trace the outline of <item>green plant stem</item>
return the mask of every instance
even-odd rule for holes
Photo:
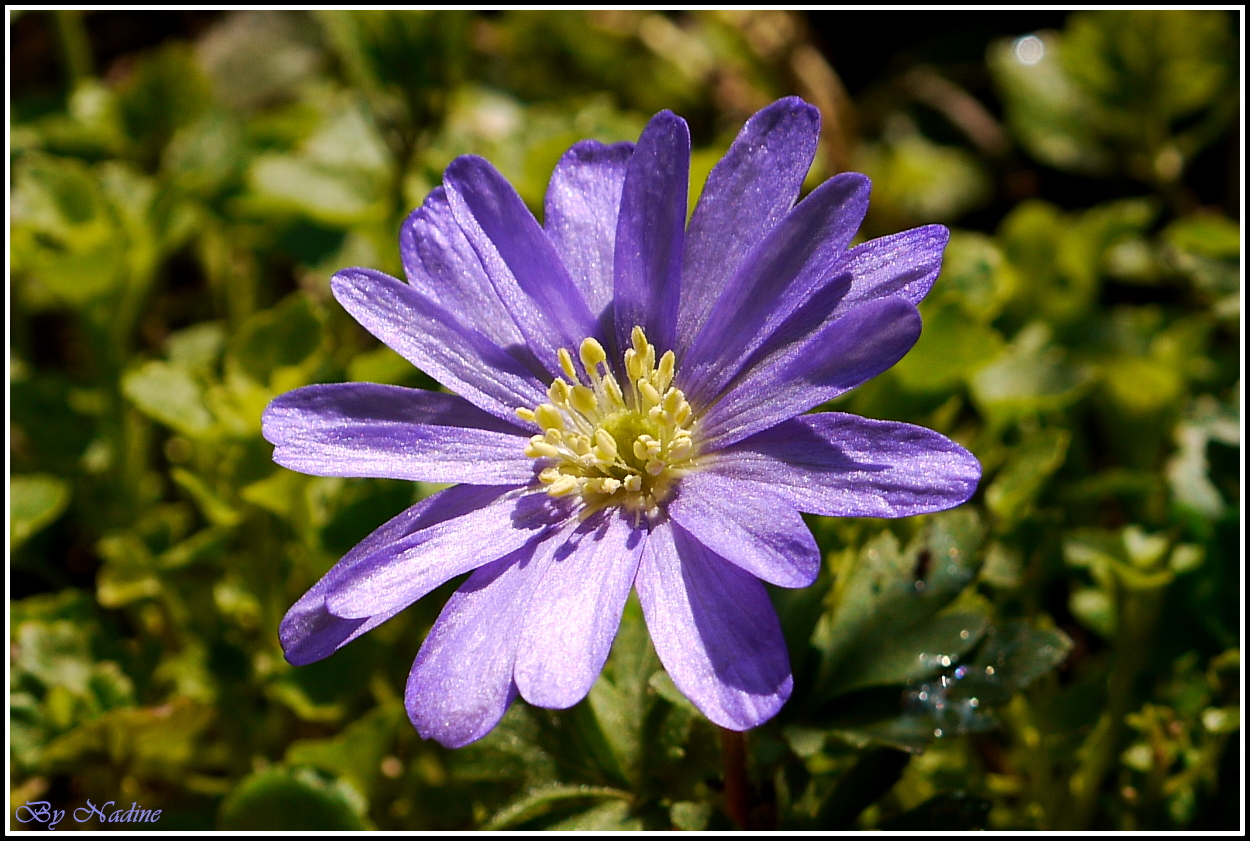
[[[93,61],[89,39],[82,18],[82,10],[58,10],[53,13],[56,26],[57,37],[65,66],[68,85],[71,92],[82,81],[93,75]]]
[[[1165,591],[1163,587],[1148,589],[1133,589],[1121,586],[1119,604],[1119,629],[1109,677],[1107,705],[1095,729],[1079,753],[1080,763],[1070,782],[1071,805],[1058,816],[1059,829],[1080,830],[1092,828],[1103,783],[1118,757],[1127,728],[1125,718],[1136,706],[1135,686],[1150,657],[1154,634]]]

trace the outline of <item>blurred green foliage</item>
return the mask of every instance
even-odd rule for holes
[[[1230,135],[1240,93],[1234,17],[1213,10],[1072,13],[1062,31],[1012,33],[970,64],[898,60],[852,97],[818,51],[805,18],[782,12],[240,12],[220,14],[197,36],[126,55],[95,77],[90,14],[30,12],[9,19],[60,44],[65,85],[53,102],[18,92],[11,127],[10,326],[11,808],[43,799],[62,809],[110,799],[162,810],[160,829],[728,829],[736,813],[757,829],[1235,829],[1240,791],[1240,225],[1197,191],[1191,169]],[[719,735],[666,678],[632,602],[603,675],[583,704],[559,713],[517,704],[489,737],[456,752],[419,740],[402,712],[403,678],[450,585],[324,662],[295,670],[283,661],[275,630],[285,610],[359,538],[434,488],[393,481],[304,477],[275,467],[260,433],[260,412],[273,396],[306,383],[354,380],[436,386],[365,334],[329,297],[329,275],[352,264],[401,273],[395,230],[459,153],[490,157],[538,213],[551,166],[576,139],[632,140],[651,113],[668,107],[690,118],[695,135],[694,191],[750,112],[786,93],[799,93],[823,108],[826,134],[809,186],[847,165],[875,179],[866,237],[936,220],[954,226],[942,276],[921,308],[926,329],[916,349],[895,368],[834,404],[837,409],[929,425],[971,448],[986,468],[979,494],[960,510],[898,522],[809,518],[828,562],[813,588],[774,592],[795,668],[795,695],[778,717],[747,737],[748,804],[727,804]]]

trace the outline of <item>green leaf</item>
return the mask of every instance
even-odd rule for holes
[[[318,78],[326,59],[317,42],[319,33],[307,18],[271,10],[242,10],[229,13],[201,36],[198,42],[199,59],[217,97],[236,111],[249,113],[295,98],[301,85]]]
[[[274,376],[308,361],[322,343],[322,318],[305,296],[294,294],[273,308],[256,313],[244,323],[230,341],[228,348],[228,360],[254,382],[263,386],[272,384]]]
[[[1019,419],[1064,408],[1077,400],[1092,379],[1092,372],[1087,368],[1067,362],[1064,350],[1050,344],[1050,332],[1046,324],[1036,322],[1022,329],[1001,356],[975,373],[970,383],[973,399],[994,425],[1000,427]]]
[[[1163,240],[1173,248],[1187,253],[1218,260],[1237,260],[1240,255],[1240,228],[1231,220],[1218,216],[1203,215],[1183,217],[1172,222],[1163,232]]]
[[[295,211],[326,225],[341,227],[385,219],[390,212],[392,164],[388,149],[363,111],[350,97],[344,96],[331,102],[319,128],[295,153],[270,153],[256,157],[248,174],[248,182],[254,194],[267,209]]]
[[[944,393],[959,385],[970,373],[998,356],[1005,345],[999,333],[969,316],[958,305],[945,305],[934,311],[926,307],[923,332],[917,344],[892,370],[904,387],[911,391],[923,393]]]
[[[405,720],[402,705],[396,703],[377,707],[344,729],[339,735],[324,739],[308,739],[292,742],[287,749],[284,762],[289,766],[309,766],[326,772],[353,785],[362,796],[368,796],[372,791],[382,760],[394,739],[397,727]]]
[[[633,815],[630,802],[608,800],[585,811],[551,824],[545,828],[551,831],[637,831],[645,828],[641,818]]]
[[[1212,441],[1239,448],[1240,436],[1239,413],[1235,394],[1226,406],[1209,395],[1201,395],[1195,400],[1186,417],[1176,428],[1175,436],[1179,446],[1177,452],[1167,463],[1166,472],[1171,493],[1178,504],[1209,519],[1215,519],[1222,515],[1228,503],[1211,477],[1208,448]]]
[[[203,387],[189,369],[172,362],[150,361],[127,373],[122,378],[122,392],[145,414],[190,437],[197,438],[207,434],[215,422],[205,403]]]
[[[198,751],[200,736],[212,719],[212,709],[185,698],[175,696],[170,702],[156,707],[113,709],[78,727],[53,741],[47,748],[45,759],[54,768],[76,769],[93,762],[103,761],[118,767],[125,767],[138,777],[162,780],[179,779],[201,758]]]
[[[9,481],[9,519],[10,549],[15,550],[33,535],[54,522],[65,510],[69,503],[71,488],[68,482],[50,474],[12,475]]]
[[[278,767],[255,773],[241,781],[222,803],[218,815],[218,827],[225,831],[360,831],[367,828],[352,795],[344,790],[341,783],[328,781],[309,769],[290,769]]]
[[[671,805],[669,809],[671,821],[675,829],[686,831],[702,831],[707,829],[712,812],[711,804],[686,801],[679,801]]]
[[[996,237],[1016,277],[1011,310],[1022,319],[1042,318],[1061,323],[1073,322],[1085,316],[1096,304],[1103,276],[1116,266],[1116,249],[1125,245],[1145,247],[1141,240],[1157,213],[1157,206],[1148,200],[1130,199],[1098,205],[1082,213],[1063,214],[1056,206],[1040,201],[1027,201],[1016,207],[1001,224]]]
[[[117,607],[154,596],[161,592],[162,585],[157,564],[150,551],[134,531],[118,531],[102,537],[97,543],[97,550],[105,562],[97,576],[97,594],[100,604],[106,607]]]
[[[974,511],[962,509],[934,516],[905,550],[901,552],[896,537],[885,531],[865,546],[849,569],[842,570],[835,590],[832,612],[817,628],[813,641],[822,658],[816,691],[817,697],[833,697],[859,687],[890,681],[903,682],[950,665],[941,657],[953,657],[976,642],[985,625],[966,613],[936,623],[931,618],[972,582],[980,565],[978,552],[984,531]],[[882,646],[887,639],[899,641],[899,647]]]
[[[149,172],[157,169],[166,146],[178,128],[189,125],[208,107],[212,94],[188,43],[172,40],[156,50],[140,56],[131,72],[117,90],[117,107],[123,129],[130,139],[132,157]]]
[[[1197,151],[1214,139],[1235,113],[1236,85],[1234,25],[1225,11],[1115,10],[1072,14],[1064,34],[1044,32],[1011,42],[1001,41],[990,49],[989,64],[1005,103],[1009,127],[1030,153],[1039,160],[1062,169],[1094,175],[1110,175],[1120,163],[1132,176],[1150,182],[1174,182]]]
[[[163,175],[186,192],[212,199],[241,180],[246,167],[243,127],[235,116],[217,109],[199,116],[194,122],[181,128],[173,135],[163,159]]]
[[[957,612],[935,617],[887,638],[880,639],[871,659],[864,658],[861,666],[853,661],[840,675],[839,692],[846,692],[866,687],[905,684],[921,680],[938,670],[948,667],[980,640],[988,625],[988,618],[981,613]]]
[[[993,629],[967,668],[966,674],[955,682],[949,693],[952,701],[979,699],[981,707],[1005,704],[1012,696],[1055,668],[1066,659],[1073,646],[1072,641],[1059,629],[1040,629],[1023,620],[1013,620]]]
[[[566,809],[572,801],[576,803],[587,799],[625,801],[626,810],[632,797],[628,792],[606,787],[582,786],[554,786],[529,793],[492,817],[481,828],[488,832],[517,827],[537,821],[558,810]],[[611,814],[618,822],[623,818],[625,809]],[[540,828],[555,828],[539,823]]]
[[[1007,461],[986,492],[986,505],[1002,522],[1002,529],[1008,529],[1026,516],[1051,477],[1063,463],[1066,456],[1070,437],[1067,431],[1060,429],[1043,429],[1029,436],[1011,451]]]
[[[212,371],[220,358],[227,335],[223,323],[210,321],[195,324],[173,333],[166,340],[169,360],[173,364],[198,373],[206,373]]]
[[[992,805],[991,801],[969,795],[964,792],[947,792],[933,797],[916,807],[882,825],[881,829],[890,832],[918,832],[929,831],[948,832],[981,830],[987,828],[988,818]]]
[[[917,134],[902,138],[894,142],[867,148],[857,166],[872,179],[874,186],[873,203],[869,211],[882,227],[894,228],[929,222],[949,222],[982,205],[991,197],[992,185],[975,157],[958,147],[938,145]]]
[[[1061,58],[1065,74],[1089,96],[1096,99],[1103,111],[1103,132],[1127,144],[1148,145],[1159,132],[1166,132],[1177,121],[1212,106],[1231,81],[1234,48],[1229,16],[1222,12],[1179,10],[1120,10],[1073,14],[1066,33]]]
[[[114,291],[123,280],[127,243],[94,172],[78,161],[26,155],[15,167],[12,212],[12,255],[15,272],[30,272],[50,294],[71,306],[82,307]]]
[[[1097,105],[1069,78],[1060,60],[1061,36],[1052,32],[1034,33],[1029,40],[1001,41],[993,45],[989,52],[989,67],[1004,102],[1007,121],[1013,135],[1034,158],[1061,169],[1093,175],[1107,174],[1114,169],[1114,157],[1103,145],[1097,127]]]
[[[953,230],[944,254],[941,273],[929,297],[935,300],[951,300],[957,302],[967,314],[984,323],[991,322],[1014,293],[1015,275],[1008,270],[1003,253],[991,238],[979,233]]]

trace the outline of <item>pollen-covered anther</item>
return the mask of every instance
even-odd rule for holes
[[[671,350],[659,356],[640,327],[631,332],[631,345],[623,354],[623,367],[627,378],[624,389],[607,362],[607,352],[593,337],[583,340],[575,358],[567,348],[556,353],[560,369],[567,376],[555,379],[548,388],[549,403],[516,410],[519,418],[538,427],[543,434],[533,436],[524,450],[527,456],[551,461],[537,477],[551,496],[579,495],[587,505],[621,504],[637,510],[649,510],[668,496],[697,453],[692,425],[694,412],[681,390],[672,386],[675,373],[675,356]]]

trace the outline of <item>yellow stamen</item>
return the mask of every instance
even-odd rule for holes
[[[550,402],[517,410],[518,418],[534,424],[543,434],[532,437],[524,450],[527,456],[551,461],[539,472],[539,481],[553,497],[578,495],[586,506],[623,505],[634,511],[650,512],[666,499],[698,454],[692,422],[694,412],[681,390],[672,386],[676,360],[672,350],[659,355],[639,326],[631,331],[631,345],[623,354],[626,383],[618,382],[601,343],[591,337],[584,340],[576,352],[581,371],[567,348],[557,351],[559,366],[568,379],[558,378],[547,388]]]

